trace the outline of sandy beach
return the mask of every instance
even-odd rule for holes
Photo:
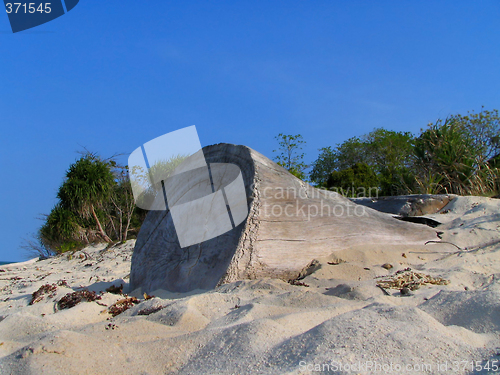
[[[500,199],[458,196],[438,213],[426,216],[442,223],[436,230],[436,242],[411,247],[392,244],[349,248],[316,260],[315,271],[293,285],[285,281],[270,279],[238,281],[207,291],[199,290],[185,294],[157,290],[145,295],[141,290],[129,291],[130,263],[135,240],[109,247],[104,244],[40,261],[32,261],[0,266],[0,374],[306,374],[319,373],[354,374],[394,373],[431,374],[457,374],[490,373],[500,372],[500,214]],[[72,305],[66,295],[83,290],[95,292],[96,300]],[[45,291],[32,295],[46,284]]]

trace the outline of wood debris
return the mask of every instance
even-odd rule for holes
[[[449,280],[446,280],[440,277],[434,277],[413,271],[408,268],[402,271],[399,271],[393,276],[388,279],[379,281],[377,284],[378,287],[386,289],[400,289],[407,288],[412,291],[420,288],[420,286],[428,284],[439,285],[445,285],[449,284]]]

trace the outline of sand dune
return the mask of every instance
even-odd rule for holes
[[[0,278],[0,374],[243,374],[305,374],[318,372],[343,374],[402,373],[461,374],[480,373],[483,366],[500,366],[500,230],[500,200],[477,197],[457,197],[437,214],[428,216],[444,224],[437,228],[444,244],[354,246],[316,260],[320,268],[294,285],[281,280],[263,279],[231,282],[209,291],[197,290],[184,294],[157,290],[149,293],[156,296],[146,300],[140,290],[128,291],[131,258],[134,241],[106,249],[105,245],[89,247],[72,255],[70,260],[67,254],[43,261],[33,261],[1,267]],[[71,308],[59,310],[56,303],[67,294],[84,288],[102,293],[100,300],[80,303]],[[139,298],[138,303],[115,317],[109,313],[109,307],[125,297],[104,291],[112,285],[124,285],[124,291]],[[30,306],[33,293],[45,284],[55,284],[57,289]],[[400,290],[387,287],[391,281],[402,283],[405,277],[411,287],[402,294]]]

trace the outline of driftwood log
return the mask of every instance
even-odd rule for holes
[[[389,215],[355,203],[334,192],[313,188],[261,154],[247,147],[228,144],[218,144],[203,148],[207,163],[233,163],[241,169],[245,187],[249,213],[246,219],[232,230],[210,240],[184,248],[180,248],[170,211],[150,211],[139,232],[132,259],[130,282],[131,290],[141,287],[143,292],[151,292],[159,288],[174,292],[185,292],[196,289],[211,289],[221,284],[239,280],[269,277],[287,280],[296,278],[311,261],[354,246],[367,246],[386,244],[423,245],[426,241],[436,239],[436,232],[428,227],[398,220]]]

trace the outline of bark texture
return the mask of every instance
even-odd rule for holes
[[[249,147],[226,144],[218,144],[203,148],[207,163],[234,163],[241,169],[244,181],[249,211],[248,218],[230,231],[206,242],[180,249],[171,215],[168,211],[150,211],[138,236],[132,259],[131,274],[131,290],[141,287],[144,292],[151,292],[157,289],[163,289],[175,292],[185,292],[196,289],[211,289],[221,284],[239,280],[269,277],[287,280],[295,278],[316,258],[327,256],[337,251],[353,247],[392,244],[420,245],[437,238],[434,230],[426,226],[396,220],[389,215],[355,203],[335,193],[317,189],[296,178],[283,168]]]

